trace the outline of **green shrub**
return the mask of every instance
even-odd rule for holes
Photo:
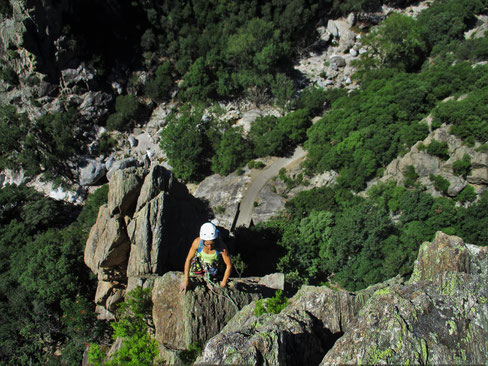
[[[288,298],[283,295],[283,290],[278,290],[273,297],[266,299],[261,299],[256,301],[256,307],[255,305],[254,315],[259,317],[260,316],[267,313],[272,314],[279,314],[288,304]]]
[[[414,186],[416,181],[419,176],[416,172],[414,166],[410,165],[406,167],[406,169],[404,173],[403,173],[405,178],[404,183],[404,184],[406,187],[410,187]]]
[[[172,86],[173,85],[172,70],[171,64],[169,62],[165,62],[158,67],[156,71],[155,76],[153,79],[148,80],[145,86],[145,94],[150,97],[154,101],[159,102],[169,97]]]
[[[462,159],[463,160],[458,160],[453,163],[453,171],[455,175],[461,176],[465,178],[470,174],[472,166],[471,163],[471,159],[469,155],[465,154]]]
[[[233,255],[232,258],[232,265],[233,269],[237,272],[239,278],[241,278],[242,275],[248,266],[244,260],[243,259],[240,253],[236,254],[238,255]]]
[[[129,127],[129,123],[133,122],[143,122],[141,121],[136,121],[141,118],[143,113],[143,108],[142,104],[138,101],[136,96],[128,94],[130,95],[121,95],[117,96],[115,103],[115,113],[109,116],[107,120],[107,128],[114,130],[122,130]]]
[[[231,127],[224,132],[221,139],[220,144],[212,159],[212,171],[222,175],[227,175],[229,174],[238,168],[242,167],[252,154],[250,146],[244,138],[242,127]]]
[[[109,155],[116,148],[118,144],[116,140],[108,134],[104,133],[100,138],[99,140],[99,144],[97,148],[97,150],[98,154],[105,155]]]
[[[430,174],[429,178],[433,184],[435,189],[438,191],[444,193],[442,194],[447,194],[450,184],[448,180],[443,177],[439,175]]]
[[[431,155],[437,156],[443,160],[448,160],[450,155],[449,154],[448,146],[447,142],[440,142],[436,140],[432,140],[432,141],[427,147],[427,152]]]
[[[477,197],[476,193],[474,189],[471,185],[467,185],[458,195],[456,198],[456,200],[464,204],[464,203],[469,202],[473,202],[476,198]]]
[[[149,326],[152,326],[152,311],[151,288],[142,289],[141,287],[137,287],[126,295],[126,301],[120,304],[117,316],[117,320],[111,324],[114,331],[113,335],[113,339],[122,338],[122,344],[121,348],[102,364],[107,366],[126,365],[135,365],[152,366],[155,358],[158,354],[158,349],[157,342],[150,335],[148,331]],[[102,358],[100,348],[91,346],[89,353],[89,358],[96,362]]]

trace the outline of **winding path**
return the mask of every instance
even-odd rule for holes
[[[250,226],[254,204],[258,197],[260,191],[271,178],[279,174],[279,170],[303,158],[306,154],[302,147],[298,146],[295,150],[293,156],[286,158],[280,158],[262,170],[258,176],[257,175],[250,184],[241,201],[237,219],[235,227],[243,226],[247,228]]]

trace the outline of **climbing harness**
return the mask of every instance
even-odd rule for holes
[[[198,247],[197,251],[190,264],[190,273],[193,275],[202,276],[207,284],[207,288],[213,293],[218,296],[223,296],[229,300],[233,305],[238,313],[240,309],[231,297],[228,292],[226,288],[221,288],[218,283],[214,282],[213,278],[218,274],[219,270],[217,261],[221,259],[221,251],[215,248],[215,258],[210,265],[210,263],[205,263],[202,257],[204,244],[204,240],[201,240]]]
[[[219,292],[211,288],[211,287],[212,286],[216,288],[221,290],[225,298],[226,298],[232,303],[238,313],[240,311],[239,307],[237,305],[231,297],[228,292],[226,288],[221,288],[218,283],[214,282],[211,278],[209,272],[205,272],[204,280],[209,284],[212,285],[208,286],[209,290],[211,291],[218,296],[222,296]]]

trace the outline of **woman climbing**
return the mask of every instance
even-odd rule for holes
[[[222,279],[219,284],[222,288],[226,286],[232,269],[231,261],[227,249],[225,245],[219,236],[218,230],[214,224],[207,222],[201,226],[200,232],[200,236],[195,239],[192,244],[185,262],[184,269],[184,280],[180,287],[181,291],[185,292],[189,285],[190,279],[190,275],[201,275],[213,280],[219,275],[218,266],[219,260],[222,259],[225,264],[225,271]]]

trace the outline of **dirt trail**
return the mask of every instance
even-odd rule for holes
[[[250,226],[254,203],[257,199],[260,191],[271,178],[279,174],[280,169],[296,162],[304,157],[306,153],[300,145],[295,150],[293,156],[286,158],[280,158],[264,169],[260,174],[256,176],[250,184],[241,201],[236,224],[236,227],[242,226],[246,227]]]

